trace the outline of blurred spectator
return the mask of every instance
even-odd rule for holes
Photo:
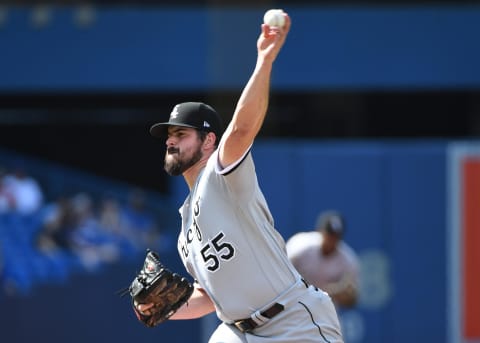
[[[133,189],[130,193],[127,204],[122,208],[122,221],[129,236],[138,248],[142,249],[158,243],[156,242],[159,237],[159,232],[153,215],[148,211],[146,206],[147,204],[146,194],[140,189]]]
[[[118,200],[111,196],[107,196],[102,199],[100,206],[99,213],[99,223],[101,227],[108,231],[122,236],[124,231],[124,225],[121,214],[120,207]]]
[[[90,270],[100,267],[105,263],[113,262],[119,258],[119,248],[116,246],[114,238],[100,226],[91,196],[85,193],[80,193],[71,198],[74,218],[74,227],[71,233],[70,240],[70,247],[81,259],[85,267]]]
[[[20,214],[26,215],[34,213],[40,209],[43,204],[44,198],[43,192],[37,180],[30,176],[22,165],[16,165],[13,169],[12,173],[8,173],[3,176],[3,180],[2,193],[6,194],[8,200],[12,210]]]
[[[14,199],[13,195],[5,186],[5,178],[7,174],[7,170],[2,167],[0,167],[0,214],[9,212],[13,210],[14,206]]]
[[[319,215],[316,225],[316,230],[308,232],[301,232],[294,235],[287,241],[286,245],[288,256],[301,275],[310,283],[329,293],[336,305],[345,308],[353,307],[357,303],[359,282],[359,260],[354,250],[343,241],[343,237],[345,229],[345,222],[342,216],[337,211],[325,211]]]
[[[135,241],[135,238],[126,225],[125,220],[122,214],[119,200],[108,195],[107,197],[103,198],[100,205],[99,214],[99,224],[101,228],[111,236],[123,257],[134,256],[140,249],[143,253],[145,246],[138,247]]]
[[[43,252],[48,254],[48,253],[60,250],[70,250],[70,237],[75,225],[75,221],[73,209],[71,203],[67,197],[62,196],[53,203],[45,207],[43,217],[40,225],[42,226],[37,237],[37,247]]]

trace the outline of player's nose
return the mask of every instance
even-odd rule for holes
[[[173,136],[168,136],[166,140],[166,144],[167,148],[174,146],[175,142],[175,140]]]

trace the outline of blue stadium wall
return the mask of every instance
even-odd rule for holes
[[[231,89],[235,90],[243,86],[254,65],[255,60],[255,43],[265,7],[215,8],[183,7],[145,8],[115,7],[86,8],[82,7],[49,7],[47,12],[35,12],[36,7],[7,7],[0,8],[0,91],[29,91],[116,90],[154,90],[169,91]],[[299,89],[418,88],[466,88],[480,86],[480,48],[477,43],[480,30],[480,6],[451,6],[421,6],[347,7],[293,7],[285,8],[291,15],[293,24],[287,46],[278,59],[272,82],[273,88],[287,90]]]

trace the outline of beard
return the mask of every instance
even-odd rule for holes
[[[198,148],[189,159],[187,156],[186,158],[184,153],[181,153],[178,149],[174,148],[167,149],[167,151],[164,162],[164,169],[169,175],[174,176],[178,176],[183,174],[187,170],[198,162],[202,157],[202,153],[200,147]]]

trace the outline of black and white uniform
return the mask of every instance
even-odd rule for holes
[[[208,294],[215,304],[217,315],[222,322],[210,339],[210,343],[316,342],[343,342],[336,311],[330,298],[326,293],[304,283],[296,270],[287,257],[284,240],[274,227],[274,222],[265,199],[259,187],[251,152],[247,152],[244,157],[232,165],[222,169],[218,162],[218,149],[210,157],[205,167],[199,175],[193,188],[181,208],[182,226],[178,242],[178,249],[183,262],[188,271]],[[244,318],[252,318],[259,326],[248,332],[241,332],[233,323]],[[260,314],[276,303],[283,305],[284,309],[270,320]]]

